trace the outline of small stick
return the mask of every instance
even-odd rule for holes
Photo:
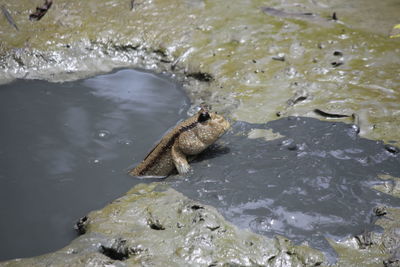
[[[1,6],[1,7],[3,15],[4,15],[7,20],[10,24],[11,25],[18,31],[19,31],[19,29],[12,17],[8,10],[6,9],[4,5]]]
[[[319,115],[324,117],[335,118],[341,118],[350,117],[349,115],[341,114],[330,113],[323,111],[319,109],[314,109],[314,112]]]

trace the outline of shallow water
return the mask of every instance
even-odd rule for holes
[[[103,75],[80,81],[55,84],[42,81],[32,81],[20,80],[0,87],[0,120],[2,127],[0,134],[0,208],[1,212],[0,229],[0,260],[22,257],[34,256],[55,250],[68,244],[76,235],[73,226],[78,219],[94,209],[102,208],[107,203],[122,195],[141,180],[134,179],[126,174],[129,167],[143,159],[146,153],[167,129],[185,116],[190,102],[177,84],[167,77],[146,72],[131,70],[121,70],[111,74]]]
[[[373,214],[373,208],[379,205],[400,207],[400,200],[372,189],[371,185],[383,183],[377,176],[384,173],[400,177],[400,155],[388,151],[383,143],[358,137],[352,125],[341,123],[325,122],[310,118],[290,117],[263,124],[253,124],[237,122],[229,132],[220,139],[216,145],[192,164],[193,171],[188,179],[171,178],[170,183],[178,190],[190,197],[214,206],[230,221],[242,228],[248,228],[258,233],[269,236],[283,235],[298,243],[307,242],[313,247],[323,250],[331,262],[335,262],[335,253],[324,237],[332,238],[337,240],[347,236],[359,234],[365,230],[380,230],[373,227],[373,223],[376,218]],[[270,130],[283,136],[267,142],[264,138],[249,139],[246,135],[255,136],[253,129]]]

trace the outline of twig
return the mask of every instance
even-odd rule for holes
[[[8,10],[6,9],[4,5],[1,6],[1,7],[3,15],[4,15],[7,20],[10,24],[11,25],[18,31],[19,31],[19,29],[12,17]]]

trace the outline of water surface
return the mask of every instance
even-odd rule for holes
[[[66,245],[77,236],[72,227],[78,219],[94,209],[98,209],[126,192],[140,181],[125,174],[129,167],[143,159],[145,155],[162,135],[179,120],[185,117],[189,102],[187,98],[176,83],[168,77],[135,70],[121,70],[113,73],[75,82],[57,83],[49,83],[44,81],[20,80],[0,87],[0,120],[2,127],[0,134],[0,260],[33,256],[56,250]]]
[[[214,147],[204,154],[193,165],[193,171],[187,179],[171,178],[170,183],[178,190],[190,197],[216,207],[230,221],[242,228],[251,230],[267,236],[283,235],[298,243],[308,242],[312,247],[320,249],[326,253],[332,263],[336,255],[324,237],[337,240],[369,230],[379,230],[372,225],[376,218],[373,213],[373,208],[382,205],[400,207],[400,200],[372,189],[371,185],[383,183],[378,177],[379,173],[400,177],[400,155],[392,150],[388,151],[383,143],[360,138],[352,125],[332,122],[325,122],[310,118],[298,117],[290,117],[263,124],[253,124],[237,122],[228,133],[223,136]],[[267,141],[263,138],[250,139],[246,136],[255,129],[268,130],[283,135],[278,139]]]

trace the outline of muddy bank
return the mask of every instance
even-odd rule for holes
[[[296,246],[289,240],[280,236],[271,239],[244,230],[240,230],[228,222],[212,207],[189,199],[168,186],[157,183],[147,185],[141,184],[132,189],[124,196],[114,201],[101,210],[93,211],[78,222],[77,227],[82,235],[65,248],[49,254],[33,258],[18,259],[0,263],[0,266],[77,266],[88,265],[105,266],[111,264],[117,266],[188,266],[225,266],[229,265],[252,266],[324,266],[329,265],[322,253],[305,245]],[[377,223],[386,230],[382,233],[365,231],[356,236],[340,242],[330,241],[340,257],[335,266],[398,266],[399,259],[398,254],[399,245],[398,238],[398,209],[387,208],[384,213],[379,213],[380,218]]]
[[[394,267],[400,265],[400,213],[398,207],[396,209],[384,206],[381,206],[374,209],[374,213],[379,218],[376,222],[377,226],[382,227],[385,231],[379,232],[366,230],[361,232],[353,237],[337,242],[330,240],[328,240],[338,254],[339,257],[338,266],[377,266]],[[389,192],[380,186],[376,186],[377,190],[382,191],[391,195],[398,195],[398,192]],[[398,187],[399,178],[388,178],[386,175],[385,180],[391,180]]]
[[[48,79],[54,81],[72,80],[90,74],[108,71],[115,67],[132,66],[175,73],[178,79],[186,82],[186,89],[194,102],[210,101],[221,110],[230,110],[235,119],[256,123],[265,122],[276,118],[276,113],[282,116],[293,115],[318,116],[313,113],[314,108],[322,108],[329,112],[351,115],[357,113],[361,134],[369,138],[398,142],[400,138],[396,125],[399,125],[398,106],[400,95],[398,88],[399,81],[399,39],[388,39],[389,25],[396,24],[396,0],[377,7],[374,1],[349,2],[343,1],[301,1],[282,3],[275,1],[241,1],[232,3],[224,1],[133,1],[118,1],[112,0],[99,2],[56,1],[40,21],[29,21],[29,16],[42,1],[24,1],[4,3],[19,30],[2,18],[0,53],[0,80],[4,82],[17,77]],[[280,12],[265,12],[267,7]],[[370,13],[369,20],[365,19],[365,13]]]
[[[80,231],[84,234],[65,248],[54,253],[30,259],[14,260],[0,264],[2,266],[42,266],[47,265],[58,266],[107,265],[114,264],[118,266],[222,266],[231,265],[252,266],[256,265],[271,266],[279,265],[288,266],[319,266],[323,261],[322,254],[305,246],[295,246],[287,239],[280,237],[273,239],[268,239],[244,230],[240,230],[223,219],[214,208],[189,199],[172,189],[156,183],[148,185],[140,184],[123,196],[101,210],[92,212],[80,222]]]

